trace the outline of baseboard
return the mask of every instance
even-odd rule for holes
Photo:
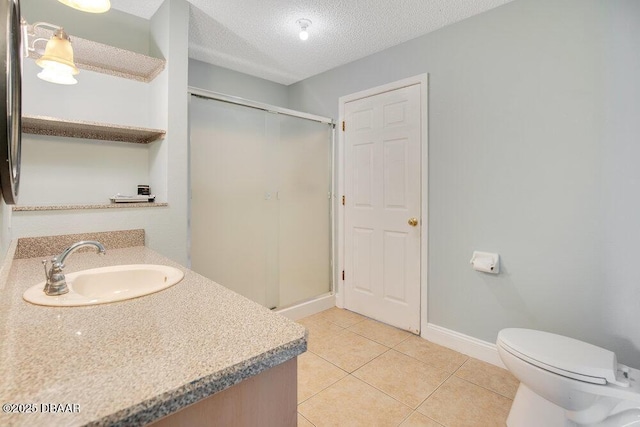
[[[327,294],[308,301],[302,302],[302,303],[280,309],[274,311],[294,321],[320,312],[326,310],[335,306],[335,295],[331,294]]]
[[[467,355],[502,368],[506,368],[498,354],[496,345],[452,330],[436,325],[428,323],[426,328],[421,331],[421,337],[435,343]],[[297,320],[317,313],[336,306],[336,296],[333,294],[327,294],[311,300],[292,306],[274,311],[292,320]]]
[[[432,324],[427,324],[427,327],[422,330],[421,335],[425,339],[475,358],[502,368],[506,368],[498,354],[496,345],[461,333]]]

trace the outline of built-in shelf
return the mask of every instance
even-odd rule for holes
[[[149,202],[150,203],[110,203],[100,204],[78,205],[35,205],[25,206],[17,205],[12,207],[13,212],[30,211],[43,211],[66,210],[76,210],[99,209],[136,208],[168,207],[168,203]]]
[[[161,59],[77,37],[71,34],[71,38],[75,63],[78,68],[144,82],[151,82],[165,67],[166,61]],[[52,36],[53,31],[39,27],[35,29],[35,38],[43,38],[47,40]],[[29,57],[35,59],[40,57],[42,53],[35,51],[29,51]],[[30,32],[34,29],[29,25]]]
[[[24,115],[22,118],[22,132],[29,134],[102,140],[146,144],[155,141],[164,137],[166,133],[164,130],[134,127],[112,124],[83,121],[76,121],[43,116],[32,116]]]

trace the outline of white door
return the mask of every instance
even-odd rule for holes
[[[421,96],[420,83],[344,103],[345,193],[345,308],[418,334],[420,329],[421,171]]]

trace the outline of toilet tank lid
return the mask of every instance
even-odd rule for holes
[[[617,362],[615,353],[605,349],[572,338],[541,331],[516,328],[507,328],[498,333],[498,346],[502,343],[519,354],[513,354],[539,367],[572,378],[584,381],[603,384],[610,383],[619,383],[616,378]]]

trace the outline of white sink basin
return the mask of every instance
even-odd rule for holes
[[[47,296],[43,290],[45,285],[44,281],[26,290],[22,297],[27,301],[34,304],[48,306],[80,306],[101,304],[131,299],[160,291],[176,284],[185,276],[181,270],[169,266],[159,265],[135,264],[137,265],[122,265],[85,270],[66,274],[66,280],[69,290],[67,294],[56,296]]]

